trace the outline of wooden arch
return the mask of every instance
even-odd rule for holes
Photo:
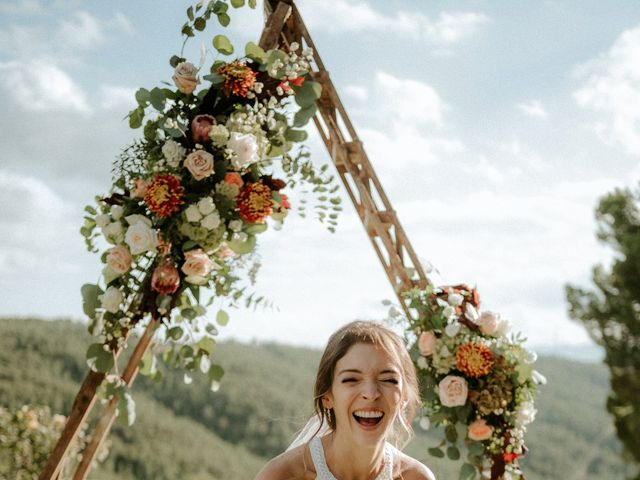
[[[315,68],[311,73],[314,80],[322,85],[322,96],[317,102],[318,110],[313,120],[381,263],[405,313],[410,315],[403,293],[415,287],[425,288],[428,282],[424,270],[413,249],[387,197],[340,99],[327,70],[293,0],[266,0],[264,5],[266,20],[259,44],[265,50],[287,46],[294,42],[313,49]],[[58,479],[70,446],[95,404],[97,389],[105,377],[105,373],[90,370],[85,378],[75,399],[65,427],[40,476],[40,480]],[[85,480],[99,447],[108,434],[115,417],[117,398],[114,398],[104,407],[74,475],[74,480]],[[122,380],[130,387],[138,372],[140,361],[151,344],[157,320],[152,318],[136,346],[122,375]],[[145,299],[140,299],[139,303],[144,303]]]

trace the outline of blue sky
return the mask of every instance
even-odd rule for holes
[[[485,308],[499,311],[530,339],[531,346],[588,345],[583,329],[567,319],[562,287],[565,282],[588,283],[590,267],[611,255],[594,240],[593,209],[598,197],[617,186],[634,186],[640,177],[640,3],[625,1],[364,1],[297,1],[319,51],[381,181],[418,255],[436,265],[445,283],[462,281],[479,286]],[[109,189],[111,162],[123,146],[138,136],[122,119],[134,104],[133,93],[140,86],[151,88],[172,75],[167,59],[181,48],[180,28],[188,2],[6,1],[0,3],[0,195],[0,314],[82,318],[79,290],[83,283],[96,281],[100,270],[99,258],[86,252],[79,232],[83,206]],[[278,305],[278,311],[235,312],[221,336],[321,346],[336,327],[354,318],[384,318],[386,311],[380,301],[394,295],[352,208],[348,204],[335,235],[329,234],[317,221],[290,216],[281,232],[269,231],[259,240],[263,266],[256,288]],[[234,11],[228,33],[241,51],[244,41],[259,39],[262,11]],[[213,28],[189,43],[186,54],[196,64],[201,41],[209,47]],[[313,130],[309,143],[319,164],[329,160]]]

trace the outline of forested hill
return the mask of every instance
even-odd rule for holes
[[[158,385],[140,376],[132,391],[137,407],[137,419],[132,427],[114,426],[111,451],[107,461],[90,475],[90,479],[178,479],[189,480],[212,479],[251,479],[267,458],[282,451],[305,421],[310,411],[313,378],[319,357],[319,351],[274,344],[246,344],[227,342],[218,345],[216,355],[226,372],[221,389],[213,394],[196,375],[191,385],[184,385],[182,372],[166,371],[163,381]],[[554,358],[540,358],[538,367],[549,379],[538,401],[539,414],[528,435],[529,453],[523,460],[529,479],[625,479],[625,467],[617,455],[620,449],[604,406],[608,385],[606,370],[600,365],[575,362]],[[83,355],[90,340],[83,325],[67,321],[49,321],[25,319],[0,319],[0,406],[14,409],[24,404],[49,405],[54,412],[67,413],[87,370]],[[418,432],[418,436],[406,450],[431,466],[440,479],[457,478],[455,465],[429,457],[425,449],[437,443],[434,432]]]

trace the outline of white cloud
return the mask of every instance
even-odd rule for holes
[[[528,116],[542,119],[547,118],[548,114],[544,108],[539,100],[529,100],[531,101],[521,103],[517,105],[518,109]]]
[[[135,106],[135,89],[125,87],[109,85],[103,85],[100,89],[100,106],[104,109],[116,109],[122,111],[127,111],[133,109]]]
[[[585,78],[584,84],[574,92],[574,98],[580,106],[598,112],[601,116],[595,127],[602,139],[609,143],[618,143],[631,153],[640,156],[640,25],[620,34],[608,52],[588,62],[577,69],[576,75],[581,78]]]
[[[5,3],[7,2],[0,3],[0,13],[7,15],[25,14],[30,15],[39,15],[43,13],[43,7],[41,3],[37,0],[20,0],[15,2]]]
[[[300,7],[305,20],[309,25],[311,31],[322,30],[332,33],[365,32],[377,33],[383,31],[387,34],[422,42],[441,48],[452,46],[475,35],[490,19],[486,14],[472,12],[441,12],[435,21],[420,12],[397,11],[392,14],[388,14],[374,9],[364,0],[349,1],[341,0],[330,2],[316,0],[304,2]]]
[[[62,21],[59,27],[57,34],[59,38],[64,44],[80,49],[91,49],[106,42],[106,35],[102,23],[94,16],[86,12],[81,11],[75,13],[71,19]]]
[[[359,85],[347,85],[344,89],[346,96],[354,98],[358,100],[363,101],[368,99],[369,95],[367,88],[363,86]]]
[[[43,61],[35,61],[27,62],[11,61],[0,64],[0,84],[25,110],[32,111],[63,110],[70,110],[78,112],[88,112],[89,108],[85,94],[72,78],[56,65]]]

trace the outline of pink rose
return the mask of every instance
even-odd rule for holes
[[[222,244],[216,252],[217,255],[219,259],[224,260],[231,257],[235,255],[235,252],[225,244]]]
[[[214,117],[206,114],[198,115],[192,120],[191,127],[192,137],[195,142],[203,142],[210,141],[209,135],[212,127],[216,125],[216,121]]]
[[[451,375],[449,375],[440,381],[438,386],[438,390],[440,401],[443,405],[448,407],[461,406],[465,404],[468,396],[468,388],[467,381],[462,377]]]
[[[188,62],[182,62],[177,65],[172,78],[179,91],[186,94],[191,94],[196,88],[199,81],[197,77],[198,69],[192,64]]]
[[[211,271],[213,269],[214,263],[202,249],[195,249],[185,253],[185,261],[181,269],[187,276],[186,280],[191,283],[200,284],[206,281],[206,277]]]
[[[436,343],[437,339],[435,335],[431,330],[427,332],[423,332],[420,336],[418,340],[418,346],[420,353],[424,356],[428,356],[432,354]]]
[[[489,426],[484,419],[478,419],[469,425],[468,432],[468,437],[472,440],[480,441],[485,440],[491,437],[493,431],[492,427]]]
[[[141,178],[136,178],[134,181],[134,185],[130,193],[131,198],[143,198],[146,194],[148,187],[148,182]]]
[[[238,173],[232,172],[230,172],[225,175],[224,180],[225,183],[238,186],[238,189],[242,187],[244,183],[241,177]]]
[[[187,155],[183,165],[190,171],[195,180],[201,180],[208,177],[214,173],[214,159],[212,154],[202,150],[197,150]]]
[[[497,333],[499,321],[499,314],[490,311],[486,311],[481,314],[476,323],[479,325],[480,329],[483,334],[493,336]]]
[[[120,274],[126,273],[130,269],[132,261],[132,257],[129,250],[126,246],[120,245],[109,249],[106,260],[107,264],[115,273]]]

